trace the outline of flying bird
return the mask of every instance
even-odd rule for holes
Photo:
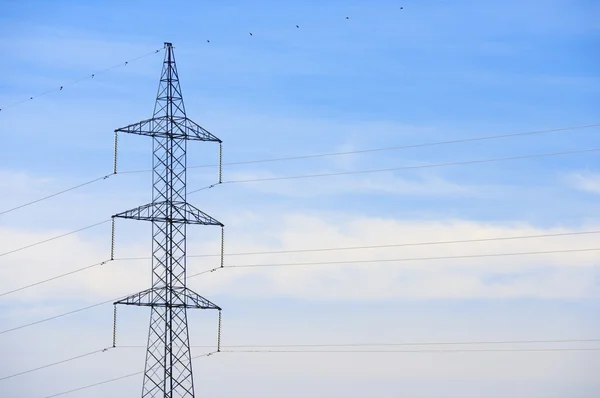
[[[296,28],[299,28],[299,25],[296,25]]]
[[[250,36],[254,36],[253,35],[250,31],[249,34]]]

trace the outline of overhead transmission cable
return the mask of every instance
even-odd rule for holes
[[[310,266],[321,265],[341,265],[379,263],[408,262],[444,260],[475,258],[483,258],[513,256],[530,255],[538,255],[600,251],[600,248],[583,248],[581,249],[572,249],[545,251],[481,254],[432,257],[419,257],[407,258],[385,259],[361,260],[353,260],[318,262],[280,263],[260,264],[248,264],[230,265],[209,269],[193,274],[188,275],[186,279],[213,272],[222,269],[249,268]],[[36,321],[1,331],[0,335],[59,318],[110,303],[114,302],[126,296],[122,296],[121,298],[117,298],[81,308]],[[130,258],[129,260],[146,258]]]
[[[79,359],[100,353],[105,352],[114,347],[109,347],[102,349],[93,351],[83,354],[69,358],[63,360],[48,364],[24,371],[5,376],[0,377],[0,381],[6,380],[12,378],[44,369],[66,363]]]
[[[35,99],[44,96],[53,92],[62,91],[65,87],[79,83],[86,80],[92,79],[96,76],[107,72],[117,68],[126,66],[130,63],[160,52],[163,49],[161,48],[131,59],[125,61],[111,67],[89,74],[84,77],[56,87],[46,91],[22,100],[0,107],[0,111],[10,108]]]
[[[517,156],[466,161],[457,162],[441,163],[381,169],[369,170],[363,170],[343,172],[314,174],[290,176],[278,177],[273,177],[239,180],[223,181],[222,184],[246,183],[253,182],[260,182],[282,180],[324,177],[357,174],[361,174],[382,172],[403,170],[407,170],[462,165],[479,164],[489,162],[495,162],[555,156],[593,152],[600,151],[600,147],[588,149],[569,151],[530,155]],[[30,247],[74,233],[84,229],[90,228],[111,221],[106,220],[83,228],[77,231],[73,231],[60,236],[12,250],[4,253],[0,253],[0,257],[9,254],[26,249]],[[209,186],[187,192],[191,194],[218,185],[218,183]]]
[[[526,159],[548,157],[595,152],[600,151],[600,147],[587,149],[537,154],[483,159],[440,163],[435,163],[420,165],[395,167],[391,168],[375,169],[327,173],[309,174],[290,176],[272,177],[237,180],[223,181],[222,184],[229,184],[273,181],[312,178],[337,176],[375,173],[395,171],[434,168],[447,167],[452,166],[477,164],[517,160]],[[187,192],[190,194],[206,188]]]
[[[228,350],[219,352],[227,354],[237,353],[241,354],[260,353],[316,353],[320,354],[341,353],[427,353],[431,354],[474,353],[511,353],[526,352],[530,353],[539,352],[544,352],[548,353],[555,352],[572,352],[595,351],[600,351],[600,348],[535,348],[533,349],[520,348],[516,349],[437,349],[439,350],[432,349],[428,350],[424,349],[406,350],[333,350],[237,350]],[[109,383],[142,374],[143,370],[138,372],[132,373],[98,382],[62,392],[45,396],[45,398],[53,398],[59,396]],[[196,359],[200,357],[207,357],[219,353],[217,352],[213,352],[192,357],[192,359]]]
[[[224,350],[218,352],[239,352],[243,353],[252,352],[349,352],[347,351],[336,351],[332,350],[318,351],[311,350],[307,351],[303,350],[284,351],[278,349],[285,348],[318,348],[322,349],[357,348],[390,347],[423,346],[458,346],[463,345],[467,346],[482,345],[514,345],[537,344],[563,344],[586,343],[596,343],[600,342],[600,338],[596,339],[566,339],[544,340],[513,340],[491,341],[453,341],[431,342],[407,342],[385,343],[359,343],[337,344],[287,344],[265,345],[231,345],[221,346]],[[0,381],[2,381],[41,370],[77,360],[82,358],[116,349],[141,348],[148,348],[143,345],[138,345],[121,346],[109,347],[89,352],[62,360],[5,376],[0,376]],[[452,350],[444,350],[436,349],[407,351],[391,350],[381,350],[376,352],[452,352]],[[595,347],[567,347],[569,350],[596,349]],[[517,351],[540,350],[540,348],[522,348]],[[215,348],[212,346],[202,345],[204,346],[190,346],[196,348]],[[351,352],[372,352],[374,351],[355,350]],[[466,351],[482,351],[481,349]],[[490,349],[484,349],[485,352]],[[500,351],[508,351],[504,349]],[[213,351],[212,354],[217,353]]]
[[[583,125],[534,131],[482,136],[451,140],[423,143],[384,147],[335,152],[322,153],[273,158],[249,160],[245,161],[223,162],[221,166],[228,166],[275,162],[339,156],[364,153],[398,150],[436,146],[471,142],[523,136],[530,135],[536,135],[554,132],[600,127],[600,123]],[[204,165],[197,165],[187,166],[188,169],[218,167],[218,164],[208,164]],[[151,172],[151,168],[142,170],[120,171],[120,174],[142,173]],[[572,153],[577,153],[578,151],[573,152],[564,152],[553,154],[547,154],[541,156],[554,156]]]
[[[273,33],[276,32],[281,33],[284,29],[288,31],[292,30],[299,31],[303,31],[302,26],[316,27],[315,23],[326,23],[329,27],[333,21],[345,21],[347,24],[351,20],[350,16],[340,14],[335,18],[329,17],[313,18],[305,24],[299,21],[287,23],[274,31],[271,29],[243,28],[248,33],[243,33],[253,39],[269,32]],[[98,75],[120,67],[126,66],[130,63],[135,61],[160,52],[163,49],[161,48],[145,54],[125,61],[111,67],[88,74],[84,77],[62,85],[30,97],[2,107],[0,107],[0,111],[32,100],[54,92],[61,91],[66,87],[80,82],[85,80],[92,79]],[[394,7],[394,10],[390,9],[380,9],[381,15],[391,15],[390,13],[394,11],[398,11],[398,7]],[[208,45],[214,45],[215,39],[207,36],[204,41]],[[405,7],[400,7],[401,11]]]
[[[89,225],[63,234],[56,236],[40,241],[30,244],[14,249],[10,250],[6,252],[0,253],[0,257],[4,256],[24,250],[46,243],[55,240],[89,229],[110,222],[110,220],[107,220]]]
[[[314,350],[220,350],[224,353],[314,353],[322,354],[327,353],[411,353],[480,353],[519,352],[564,352],[573,351],[577,352],[588,351],[600,351],[600,348],[586,347],[581,348],[534,348],[530,349],[526,348],[504,349],[438,349],[388,350]]]
[[[26,324],[0,331],[0,335],[25,328],[42,323],[43,323],[77,313],[106,304],[112,303],[119,299],[111,299],[84,307],[70,311],[62,313],[46,318]],[[120,298],[127,297],[124,296]]]
[[[379,263],[408,262],[444,260],[476,258],[500,257],[511,256],[540,255],[552,254],[589,252],[594,251],[600,251],[600,248],[583,248],[581,249],[569,249],[545,251],[518,252],[508,253],[477,254],[469,255],[460,255],[429,257],[418,257],[404,258],[361,260],[347,260],[320,262],[275,263],[260,264],[252,264],[228,265],[224,267],[219,267],[213,269],[215,270],[221,269],[244,268],[277,267],[313,266],[314,265],[335,265]],[[211,271],[213,270],[207,270],[199,273],[189,275],[188,279]]]
[[[534,340],[500,340],[478,341],[454,341],[420,342],[401,342],[379,343],[343,343],[301,344],[281,344],[269,345],[265,344],[253,345],[236,344],[234,345],[221,345],[221,348],[236,349],[244,348],[247,349],[255,349],[266,348],[270,349],[277,348],[337,348],[360,347],[390,347],[413,346],[443,346],[466,345],[506,345],[513,344],[517,345],[526,344],[561,344],[584,343],[600,343],[600,338],[595,339],[556,339]],[[115,348],[146,348],[146,345],[120,345]],[[202,345],[202,346],[195,345],[190,347],[199,348],[209,348],[213,346]]]
[[[376,245],[350,246],[338,247],[328,247],[301,249],[281,250],[250,252],[243,252],[225,253],[225,256],[243,256],[256,255],[277,254],[296,253],[333,251],[356,250],[376,249],[385,248],[403,247],[422,246],[484,242],[512,240],[542,238],[568,236],[573,236],[595,234],[600,233],[600,230],[591,230],[589,231],[584,231],[568,232],[512,236],[454,240],[417,242]],[[203,255],[188,255],[188,257],[219,257],[221,254],[205,254]]]
[[[316,154],[301,155],[285,157],[262,159],[232,162],[228,162],[221,164],[225,166],[251,164],[315,158],[319,158],[364,153],[386,151],[435,146],[488,140],[541,134],[553,132],[566,131],[599,127],[600,123],[593,124],[567,127],[533,131],[474,137],[461,139],[406,145],[394,146],[347,151]],[[57,196],[91,184],[108,178],[117,173],[113,173],[98,177],[77,185],[49,195],[0,212],[1,215],[17,210],[22,208]],[[117,174],[147,173],[151,171],[149,168],[144,170],[128,171],[121,171]],[[197,166],[188,166],[188,168],[197,168],[216,167],[219,165],[201,165]],[[209,187],[190,192],[190,193],[209,188]],[[232,180],[226,183],[233,183]]]
[[[54,193],[26,203],[17,206],[0,212],[0,215],[2,215],[40,202],[57,196],[91,184],[108,178],[114,174],[109,174],[104,176],[93,179],[75,186]]]
[[[456,240],[419,242],[377,245],[350,246],[342,247],[328,247],[288,250],[281,250],[250,252],[224,253],[224,257],[237,256],[246,256],[276,254],[303,253],[355,250],[360,250],[379,249],[401,247],[414,247],[436,245],[456,244],[501,241],[542,238],[586,235],[595,234],[599,234],[600,230],[593,230],[591,231],[581,231],[543,234],[485,238]],[[6,292],[0,293],[0,297],[4,296],[36,286],[48,282],[104,265],[111,261],[128,261],[152,259],[149,257],[129,257],[125,258],[108,259],[61,274],[20,287]],[[217,257],[221,257],[221,254],[204,254],[194,255],[187,255],[188,258]]]
[[[127,66],[128,64],[151,55],[161,52],[162,48],[161,48],[146,54],[133,58],[110,67],[93,73],[87,74],[86,76],[64,84],[51,89],[7,105],[0,107],[0,111],[22,104],[54,92],[62,91],[65,87],[90,79],[94,79],[94,77],[101,74],[117,68]],[[330,18],[320,18],[309,22],[309,25],[314,27],[315,21],[319,21],[331,23],[334,20]],[[266,32],[264,30],[250,29],[249,31],[249,36],[254,38],[258,34]],[[291,23],[285,25],[289,30],[295,26],[296,30],[301,30],[298,23],[293,24]],[[205,43],[211,44],[211,39],[207,38]],[[345,16],[346,21],[350,20],[350,16]],[[386,11],[384,15],[389,15],[390,11]],[[340,15],[340,21],[345,20]]]
[[[376,152],[418,148],[480,141],[544,134],[554,132],[567,131],[597,127],[600,127],[600,123],[593,124],[567,127],[533,131],[481,136],[433,142],[403,145],[347,151],[316,154],[301,155],[267,159],[242,161],[223,163],[223,166],[228,165],[239,165],[261,163],[317,158]],[[187,168],[215,167],[219,165],[206,165],[204,166],[191,166]]]
[[[128,374],[114,378],[91,384],[80,387],[66,391],[61,392],[46,396],[45,398],[51,398],[64,395],[98,386],[127,378],[143,374],[144,370]],[[216,351],[211,352],[194,356],[190,359],[197,359],[203,357],[208,357],[216,353]]]

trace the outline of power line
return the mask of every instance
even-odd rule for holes
[[[63,313],[50,317],[15,327],[1,331],[0,330],[0,335],[32,326],[38,324],[47,322],[56,319],[80,312],[106,304],[112,303],[120,298],[116,298],[118,299],[113,299],[105,301],[84,307],[74,310]]]
[[[600,338],[597,339],[569,339],[537,340],[506,340],[484,341],[453,341],[431,342],[409,342],[387,343],[357,343],[335,344],[288,344],[266,345],[221,345],[221,348],[251,348],[253,349],[260,348],[328,348],[366,347],[384,347],[407,346],[425,346],[464,345],[489,345],[522,344],[560,344],[579,343],[600,342]],[[140,345],[121,345],[116,348],[146,348],[146,346]],[[191,346],[197,348],[209,348],[213,346]]]
[[[317,348],[382,347],[419,346],[438,346],[471,345],[542,344],[566,344],[579,343],[600,342],[600,339],[566,339],[544,340],[512,340],[490,341],[454,341],[432,342],[409,342],[387,343],[360,343],[338,344],[288,344],[266,345],[222,345],[221,348],[226,350],[220,352],[265,352],[259,349],[300,348]],[[147,346],[139,345],[122,345],[124,346],[109,347],[68,358],[63,360],[5,376],[0,378],[1,381],[51,367],[66,363],[100,353],[106,352],[112,349],[145,348]],[[268,350],[266,352],[323,352],[321,351],[282,351],[278,350],[274,351]],[[209,346],[205,345],[199,346],[190,346],[196,348],[212,348],[215,346]],[[380,352],[405,352],[403,351],[392,351],[386,350]],[[357,350],[351,352],[369,352],[371,351]],[[326,352],[348,352],[346,351],[331,351],[327,350]],[[243,348],[253,350],[238,350]]]
[[[224,257],[235,256],[244,256],[274,254],[317,252],[352,250],[361,250],[400,247],[439,245],[467,243],[499,241],[553,237],[570,236],[574,236],[600,233],[600,230],[588,231],[571,232],[548,234],[529,235],[506,237],[498,237],[473,239],[442,241],[434,241],[407,243],[379,245],[339,247],[287,250],[252,252],[226,253]],[[123,261],[146,260],[150,257],[130,257],[128,258],[119,258],[112,260],[109,259],[86,266],[27,285],[0,294],[0,297],[20,291],[67,276],[103,265],[111,261]],[[216,257],[221,256],[219,254],[207,254],[203,255],[188,255],[187,258]],[[194,275],[194,276],[214,271],[211,269]]]
[[[232,345],[222,346],[222,352],[231,353],[392,353],[396,352],[407,353],[419,353],[428,352],[432,353],[453,352],[531,352],[576,351],[596,351],[600,348],[537,348],[499,349],[442,349],[394,350],[338,350],[338,348],[359,347],[387,347],[410,346],[475,345],[522,344],[559,344],[593,342],[600,342],[600,339],[556,339],[554,340],[507,340],[485,341],[464,341],[420,342],[380,343],[321,344],[289,344],[267,345]],[[110,347],[90,352],[45,365],[0,378],[1,381],[51,367],[66,363],[110,350],[114,348],[145,348],[145,346],[138,345],[134,346],[127,346]],[[136,372],[131,374],[112,379],[51,396],[52,397],[114,381],[140,374],[143,372]],[[275,348],[335,348],[335,350],[271,350]],[[193,359],[204,357],[217,353],[213,352],[193,357]],[[213,346],[192,346],[196,348],[209,348]],[[239,350],[243,347],[247,350]]]
[[[61,91],[67,86],[73,85],[86,80],[91,79],[98,75],[120,67],[124,67],[130,63],[154,54],[158,53],[163,49],[159,49],[153,51],[129,60],[120,63],[111,67],[89,74],[87,76],[62,85],[22,100],[18,101],[0,108],[0,111],[13,107],[37,98],[44,96],[53,92]]]
[[[96,76],[116,68],[126,66],[130,63],[153,54],[159,53],[162,49],[158,49],[135,58],[133,58],[108,68],[89,74],[84,77],[62,85],[30,97],[5,106],[0,109],[0,111],[32,100],[57,91],[62,91],[64,87],[78,83],[85,80],[92,79]],[[259,36],[268,32],[273,32],[273,30],[264,30],[248,27],[245,29],[248,33],[252,40]],[[275,31],[281,33],[281,29],[292,30],[299,32],[305,29],[301,29],[302,23],[298,21],[295,23],[288,23]],[[315,21],[326,23],[328,27],[336,19],[326,18],[313,19],[309,23],[311,27],[315,27]],[[205,37],[205,45],[214,45],[216,42],[209,37]],[[344,21],[349,24],[350,17],[348,16],[344,17],[340,14],[338,21]],[[384,12],[385,15],[389,15],[389,13],[393,11],[389,10]]]
[[[0,381],[6,380],[15,377],[30,373],[47,368],[66,363],[79,359],[103,352],[107,351],[114,347],[110,347],[99,350],[93,351],[80,355],[63,360],[31,369],[17,373],[6,376],[0,378]]]
[[[600,351],[600,348],[550,348],[526,349],[520,348],[518,349],[427,349],[405,350],[221,350],[220,353],[226,353],[230,354],[235,353],[243,354],[266,353],[316,353],[320,354],[339,353],[435,353],[498,353],[503,352],[508,353],[527,352],[531,353],[536,352],[571,352]],[[45,398],[53,398],[59,396],[113,382],[138,375],[142,374],[143,370],[138,372],[132,373],[98,382],[74,389],[46,396]],[[202,357],[208,357],[219,352],[213,352],[192,357],[193,360]]]
[[[20,205],[0,212],[0,216],[1,215],[20,209],[25,207],[60,195],[74,190],[91,184],[95,182],[107,179],[114,174],[107,174],[109,175],[102,176],[88,181],[72,187],[63,190],[46,196],[26,203]]]
[[[483,136],[468,138],[452,140],[406,145],[393,146],[349,151],[323,153],[319,154],[298,155],[294,156],[253,160],[230,162],[224,162],[221,166],[227,166],[275,162],[293,160],[339,156],[346,155],[363,153],[387,151],[445,145],[497,139],[554,132],[599,127],[600,123],[594,124],[568,127],[534,131]],[[144,173],[152,171],[149,168],[143,170],[121,171],[118,174]],[[203,165],[189,166],[186,168],[201,168],[218,167],[218,164]]]
[[[585,129],[600,126],[600,123],[594,124],[559,128],[544,130],[475,137],[453,140],[406,145],[375,148],[351,151],[335,152],[316,154],[301,155],[286,157],[243,161],[223,163],[223,166],[273,162],[314,158],[318,158],[354,154],[416,148],[479,141],[522,136],[580,129]],[[116,174],[112,173],[107,175],[98,177],[89,181],[83,183],[18,206],[1,212],[0,215],[8,213],[22,208],[54,197],[105,179]],[[121,171],[117,174],[130,174],[151,172],[150,168],[145,170]],[[190,194],[196,192],[214,187],[219,184],[214,184],[189,192]],[[187,168],[197,168],[216,167],[219,165],[202,165],[198,166],[190,166]],[[381,172],[380,171],[364,171],[360,173],[371,172]],[[395,168],[392,170],[400,170],[405,168]],[[227,183],[234,183],[235,181],[224,182]],[[380,170],[383,171],[390,171],[390,169]],[[249,181],[239,181],[242,182],[251,182]]]
[[[86,385],[85,386],[69,390],[44,397],[46,398],[50,398],[69,394],[75,392],[95,387],[105,384],[128,378],[139,375],[145,373],[142,371],[140,371],[110,379],[95,383]]]
[[[247,252],[225,253],[225,256],[239,256],[254,255],[277,254],[332,251],[355,250],[403,247],[437,245],[484,242],[526,239],[539,238],[596,234],[600,233],[600,230],[595,230],[591,231],[583,231],[548,234],[526,235],[506,237],[498,237],[460,240],[438,241],[432,241],[408,243],[377,245],[353,246],[304,249],[286,250],[251,252]],[[205,255],[188,255],[188,257],[217,257],[221,254],[207,254]]]
[[[458,353],[481,352],[551,352],[574,351],[600,351],[600,348],[546,348],[528,349],[519,348],[515,349],[426,349],[404,350],[223,350],[220,352],[229,353]]]
[[[92,228],[106,223],[110,222],[110,220],[107,220],[100,222],[86,226],[76,230],[72,231],[50,238],[30,244],[19,248],[15,249],[2,253],[0,253],[0,257],[8,255],[17,252],[52,241],[58,239]]]
[[[135,61],[160,52],[163,49],[161,48],[135,58],[130,59],[108,68],[89,74],[84,77],[62,85],[33,96],[24,99],[2,107],[0,107],[0,111],[10,108],[57,91],[62,91],[65,87],[90,79],[92,79],[96,76],[117,68],[126,66],[130,63]],[[266,32],[255,29],[251,29],[250,37],[253,37],[258,34]],[[300,30],[300,25],[296,24],[287,24],[287,29],[293,28],[295,25],[297,31]],[[205,43],[210,45],[211,39],[207,38]],[[319,19],[323,21],[331,22],[331,19]],[[346,16],[346,20],[350,19]],[[314,25],[314,19],[313,21],[313,27]]]
[[[353,264],[360,264],[386,262],[405,262],[422,261],[445,260],[457,259],[476,258],[515,256],[528,255],[540,255],[549,254],[570,253],[583,252],[600,251],[600,248],[584,248],[580,249],[570,249],[546,251],[519,252],[509,253],[478,254],[474,255],[460,255],[450,256],[428,257],[397,258],[393,259],[356,260],[333,261],[323,262],[310,262],[288,263],[253,264],[231,265],[215,269],[238,268],[274,267],[288,267],[299,266],[322,265]],[[189,278],[211,271],[209,270],[196,274],[188,275]]]
[[[384,147],[358,150],[317,154],[302,155],[258,160],[254,160],[223,163],[223,166],[228,165],[237,165],[295,160],[314,158],[329,157],[354,154],[367,153],[386,151],[427,147],[489,140],[524,136],[544,134],[547,133],[591,128],[596,127],[600,127],[600,123],[595,124],[585,125],[525,132],[509,133],[505,134],[482,136],[442,141],[415,144]],[[204,166],[191,166],[188,168],[214,167],[218,165],[206,165]]]
[[[127,378],[142,374],[145,372],[143,370],[138,372],[132,373],[114,378],[91,384],[86,385],[78,388],[49,395],[43,398],[51,398],[68,394],[74,392],[83,390],[95,387],[101,385],[113,382]],[[203,357],[209,357],[217,352],[211,352],[191,357],[191,359],[197,359]]]
[[[221,184],[247,183],[252,182],[259,182],[294,179],[324,177],[345,175],[373,173],[393,171],[429,168],[483,163],[535,158],[556,156],[600,151],[600,147],[588,149],[550,153],[497,158],[485,159],[477,160],[434,164],[410,166],[383,169],[367,170],[317,174],[302,175],[282,177],[274,177],[251,179],[225,181]],[[84,229],[93,227],[111,221],[107,220],[102,222],[85,227],[79,230],[75,231],[53,238],[4,253],[0,254],[2,256],[34,246],[55,239],[80,231]],[[212,187],[219,184],[213,184],[213,185],[187,192],[190,194]]]
[[[89,185],[93,183],[107,179],[111,176],[117,173],[112,173],[107,175],[101,176],[85,182],[57,192],[48,195],[32,201],[24,203],[18,206],[0,212],[0,216],[20,209],[43,201],[60,195],[83,187]]]
[[[475,258],[497,257],[527,255],[535,255],[582,252],[600,251],[600,248],[584,248],[582,249],[573,249],[546,251],[503,253],[451,256],[429,257],[402,258],[392,259],[362,260],[334,261],[324,262],[281,263],[261,264],[251,264],[231,265],[209,269],[198,273],[192,274],[187,276],[188,279],[204,274],[214,272],[221,269],[268,267],[284,267],[301,266],[324,265],[357,264],[361,264],[385,262],[401,262],[424,261]],[[119,300],[122,298],[117,298],[92,305],[33,322],[9,329],[0,331],[0,335],[6,333],[28,327],[96,307],[105,304]]]
[[[95,263],[90,265],[61,274],[36,282],[2,293],[0,293],[0,297],[4,296],[24,290],[45,283],[65,277],[73,274],[94,268],[101,265],[105,265],[107,263],[112,260],[109,259],[104,261]]]
[[[600,147],[588,149],[578,150],[539,154],[516,156],[463,161],[442,163],[437,163],[421,165],[396,167],[390,168],[352,171],[314,174],[290,176],[261,178],[240,180],[223,181],[222,184],[258,182],[311,178],[349,175],[375,173],[394,171],[444,167],[488,163],[537,158],[568,155],[600,151]],[[199,190],[187,192],[190,194]]]

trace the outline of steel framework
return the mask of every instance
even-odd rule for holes
[[[186,152],[188,140],[220,142],[222,141],[186,117],[172,43],[165,43],[165,54],[153,118],[117,129],[115,133],[121,132],[153,137],[153,186],[152,203],[114,215],[112,217],[152,221],[152,286],[148,289],[113,303],[151,307],[151,313],[142,394],[142,398],[194,398],[194,388],[186,309],[193,308],[222,310],[218,306],[186,287],[186,224],[214,225],[224,227],[221,223],[188,203],[186,199]]]

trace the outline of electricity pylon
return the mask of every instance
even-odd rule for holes
[[[115,130],[115,134],[121,132],[149,136],[153,138],[153,190],[152,203],[114,215],[113,217],[152,221],[152,286],[148,289],[113,303],[151,307],[151,313],[142,394],[142,398],[194,398],[194,387],[186,309],[193,308],[222,310],[218,306],[186,287],[186,225],[191,224],[224,226],[186,201],[186,152],[188,140],[220,142],[222,141],[191,120],[186,116],[172,44],[165,43],[165,55],[153,117]]]

